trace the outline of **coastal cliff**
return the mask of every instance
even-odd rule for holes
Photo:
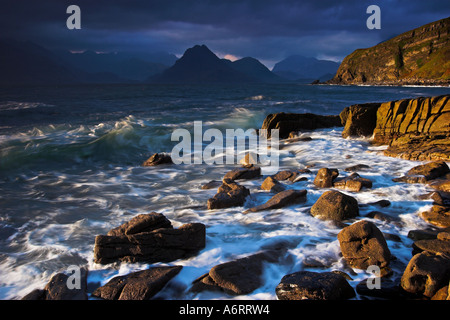
[[[450,17],[420,27],[404,33],[370,48],[356,50],[344,59],[333,79],[327,82],[328,84],[375,85],[450,85],[450,39],[449,35],[450,25]]]
[[[261,129],[267,129],[270,137],[270,129],[279,129],[279,138],[284,139],[294,135],[298,132],[332,127],[344,127],[341,135],[345,138],[357,138],[362,137],[371,138],[371,143],[378,145],[389,145],[384,152],[385,155],[410,160],[424,161],[429,160],[439,160],[450,161],[450,94],[434,97],[423,97],[378,103],[357,104],[347,107],[337,116],[322,116],[311,114],[303,114],[285,113],[269,114],[264,121]]]
[[[345,108],[340,115],[344,127],[343,138],[363,136],[373,137],[373,144],[386,144],[390,146],[384,151],[384,155],[413,160],[439,160],[450,161],[450,104],[449,95],[434,97],[421,97],[414,99],[406,99],[376,104],[376,103],[356,105]]]

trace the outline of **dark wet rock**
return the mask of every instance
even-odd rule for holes
[[[290,190],[281,191],[275,195],[265,203],[261,205],[248,209],[244,213],[254,212],[266,210],[276,209],[303,202],[307,201],[306,200],[307,190],[294,190],[290,189]]]
[[[301,131],[308,131],[321,128],[340,127],[342,126],[339,116],[327,116],[308,113],[301,114],[280,112],[282,113],[269,114],[263,122],[261,129],[266,130],[268,138],[270,138],[272,129],[279,129],[279,139],[287,139],[292,131],[298,132]]]
[[[274,179],[278,181],[281,181],[288,180],[292,182],[297,178],[300,172],[288,170],[283,170],[271,176]]]
[[[278,257],[276,252],[272,251],[264,251],[245,257],[220,264],[212,268],[207,274],[203,275],[194,281],[190,290],[193,292],[198,292],[207,290],[212,291],[223,291],[232,295],[238,295],[249,294],[261,286],[263,282],[262,278],[264,267],[264,263],[269,262],[276,262]]]
[[[336,169],[323,168],[319,169],[316,176],[314,180],[314,185],[315,185],[319,188],[329,188],[333,186],[333,181],[338,177],[339,173],[340,172]]]
[[[430,210],[423,212],[420,214],[423,219],[427,222],[438,227],[445,228],[450,227],[450,207],[446,206],[434,205],[433,206]]]
[[[279,300],[302,300],[306,299],[311,300],[343,300],[353,298],[355,294],[354,290],[343,276],[332,272],[324,272],[320,273],[305,271],[300,271],[284,276],[276,288],[276,295]]]
[[[45,290],[41,289],[35,289],[29,293],[22,298],[21,300],[45,300],[45,294],[46,294]]]
[[[314,216],[324,220],[335,220],[340,221],[354,218],[359,215],[359,209],[357,200],[354,198],[338,191],[331,190],[322,194],[322,195],[311,208],[311,214]]]
[[[140,214],[134,217],[128,221],[118,227],[112,229],[106,234],[109,236],[113,236],[130,235],[139,233],[144,232],[149,232],[157,229],[164,228],[172,228],[172,224],[164,215],[154,212],[147,214]]]
[[[405,299],[400,288],[400,281],[396,281],[382,277],[379,278],[370,278],[363,280],[356,285],[356,291],[359,295],[377,298],[391,300]],[[379,281],[379,288],[377,285],[377,281]]]
[[[434,254],[441,253],[450,256],[450,241],[438,239],[427,239],[415,241],[413,244],[413,254],[416,254],[423,251],[427,251],[431,253],[436,253]]]
[[[422,230],[419,229],[415,230],[411,230],[409,231],[407,237],[415,241],[419,240],[423,240],[436,239],[439,232],[440,231],[432,230]]]
[[[398,178],[393,179],[394,182],[417,183],[426,183],[430,181],[441,177],[446,175],[450,170],[446,163],[443,161],[435,161],[422,165],[416,166],[409,170],[405,176]]]
[[[210,181],[204,185],[202,187],[203,190],[206,190],[213,189],[217,188],[222,185],[222,183],[221,181],[213,180],[211,181]]]
[[[391,258],[391,254],[384,237],[381,231],[371,222],[364,220],[362,220],[351,225],[341,230],[338,235],[338,239],[343,256],[352,267],[366,270],[371,265],[375,265],[381,268],[387,267],[389,265]]]
[[[246,187],[242,186],[230,179],[224,179],[222,185],[218,188],[218,192],[212,198],[208,199],[207,204],[208,209],[212,210],[215,209],[220,209],[234,207],[239,206],[243,206],[245,202],[247,197],[250,195],[250,191]]]
[[[450,194],[449,192],[439,191],[435,191],[430,194],[429,198],[433,200],[433,203],[441,206],[445,206],[449,207],[450,205]]]
[[[373,202],[366,204],[369,205],[376,206],[384,208],[385,207],[387,207],[391,205],[391,202],[388,200],[378,200],[380,201]]]
[[[449,284],[450,270],[450,261],[449,257],[441,254],[435,254],[428,252],[421,252],[421,253],[414,255],[408,264],[401,278],[401,286],[406,292],[420,296],[422,295],[426,297],[431,298],[440,289]]]
[[[370,211],[366,216],[366,217],[382,221],[389,223],[398,223],[400,220],[391,216],[388,215],[381,212],[375,211]]]
[[[156,294],[174,277],[181,271],[182,266],[164,266],[162,267],[152,267],[146,270],[131,273],[127,275],[114,277],[107,283],[103,286],[96,289],[91,295],[95,297],[107,300],[149,300]]]
[[[223,180],[233,180],[231,181],[237,180],[252,179],[259,178],[261,175],[261,168],[257,166],[249,165],[250,166],[246,166],[234,169],[225,174]]]
[[[304,258],[302,262],[303,266],[309,268],[330,268],[334,261],[335,262],[334,258],[330,257],[320,257],[316,256],[312,255],[314,256],[309,256]]]
[[[77,284],[73,278],[72,280],[72,275],[68,275],[64,273],[58,273],[54,275],[46,285],[43,290],[39,289],[35,289],[21,299],[24,300],[88,300],[87,291],[87,278],[88,270],[85,268],[80,268],[80,279],[76,280],[79,281],[79,288],[74,287],[72,288],[70,287]]]
[[[357,173],[353,173],[349,176],[341,179],[337,179],[333,182],[333,186],[336,188],[342,189],[354,192],[358,192],[360,191],[364,188],[372,188],[372,181],[366,178],[364,178],[360,177]]]
[[[287,140],[284,141],[289,144],[291,143],[300,142],[306,142],[314,140],[311,137],[307,136],[298,136],[298,132],[291,132],[288,137]]]
[[[383,232],[384,239],[388,241],[401,242],[401,237],[396,234]]]
[[[171,157],[169,154],[161,153],[155,153],[142,164],[144,166],[153,166],[165,164],[173,164],[173,162]]]
[[[193,255],[205,247],[205,225],[198,223],[191,223],[185,224],[176,229],[168,225],[164,216],[158,213],[152,212],[147,218],[141,215],[117,228],[113,229],[106,235],[99,235],[95,238],[94,257],[94,262],[102,264],[106,264],[118,261],[133,262],[145,262],[149,263],[158,262],[166,262]],[[161,227],[161,220],[166,227]],[[152,228],[150,221],[155,223]]]
[[[359,164],[355,165],[345,168],[344,171],[348,172],[365,171],[366,169],[370,169],[370,166],[363,164]]]
[[[380,103],[367,103],[363,104],[359,104],[353,105],[344,109],[340,116],[343,123],[344,127],[342,134],[342,138],[353,137],[371,137],[376,126],[377,122],[377,111],[380,106]]]

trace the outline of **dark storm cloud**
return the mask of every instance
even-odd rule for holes
[[[0,26],[5,36],[35,41],[50,48],[78,50],[91,49],[99,51],[146,50],[162,50],[180,54],[187,48],[203,42],[216,52],[238,56],[253,56],[266,61],[275,61],[296,53],[313,56],[341,58],[358,48],[371,46],[390,37],[419,26],[448,16],[450,12],[450,2],[440,0],[429,1],[409,0],[364,1],[358,0],[341,1],[321,0],[281,0],[277,1],[261,0],[236,1],[230,0],[189,1],[185,0],[166,1],[82,0],[49,0],[45,1],[3,1],[0,16]],[[382,30],[367,30],[366,25],[366,8],[372,4],[380,5],[382,15]],[[71,3],[80,6],[82,14],[82,30],[68,30],[65,25],[67,17],[66,9]]]

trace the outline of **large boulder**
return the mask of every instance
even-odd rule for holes
[[[333,182],[337,177],[339,175],[339,171],[336,169],[323,168],[319,169],[316,176],[314,180],[314,185],[315,185],[319,188],[329,188],[333,186]]]
[[[53,276],[43,289],[36,289],[32,291],[21,299],[24,300],[88,300],[87,289],[87,278],[88,270],[85,268],[80,268],[79,273],[80,278],[76,280],[79,283],[75,283],[75,280],[72,281],[71,277],[76,275],[68,275],[64,273],[58,273]],[[72,285],[79,285],[79,287],[74,287],[72,288],[68,286],[68,283]]]
[[[377,228],[375,224],[366,220],[362,220],[342,229],[338,234],[338,238],[342,254],[345,259],[352,267],[365,270],[371,265],[375,265],[383,268],[388,266],[391,258],[391,255],[385,239],[381,231]]]
[[[213,267],[208,273],[203,275],[194,281],[190,290],[193,292],[200,292],[205,290],[216,291],[216,290],[223,291],[232,295],[241,295],[250,293],[260,287],[263,282],[262,278],[264,263],[277,261],[277,255],[274,251],[268,250],[245,257],[220,264]]]
[[[261,129],[267,129],[267,135],[270,139],[272,129],[279,129],[279,139],[286,139],[292,131],[298,132],[299,131],[308,131],[321,128],[338,127],[342,126],[339,115],[329,115],[331,116],[318,115],[307,113],[301,114],[280,112],[282,113],[270,114],[264,120]]]
[[[342,111],[340,115],[343,126],[344,124],[344,129],[341,135],[345,138],[350,137],[371,137],[376,126],[377,120],[377,111],[380,106],[380,103],[367,103],[365,104],[357,104],[346,108]]]
[[[254,212],[266,210],[276,209],[306,201],[306,197],[307,191],[305,190],[294,190],[290,189],[290,190],[281,191],[275,195],[265,203],[261,205],[249,209],[243,212],[245,213]]]
[[[281,300],[340,300],[349,299],[355,297],[355,292],[346,279],[341,275],[331,272],[324,272],[320,273],[305,271],[300,271],[284,276],[276,288],[277,298]]]
[[[152,267],[146,270],[131,273],[127,275],[114,277],[107,283],[105,285],[98,288],[92,293],[92,296],[107,300],[147,300],[151,298],[156,294],[174,277],[181,271],[182,266],[164,266],[160,267]]]
[[[118,227],[112,230],[106,235],[99,235],[95,238],[94,257],[94,262],[102,264],[106,264],[117,261],[134,262],[144,262],[148,263],[159,262],[166,262],[193,255],[205,247],[205,225],[200,223],[191,223],[185,224],[176,229],[167,224],[165,217],[161,214],[153,212],[146,217],[145,215],[140,215]]]
[[[335,220],[340,221],[354,218],[359,215],[359,209],[357,200],[354,198],[338,191],[331,190],[322,194],[321,196],[311,208],[311,214],[316,217],[325,220]]]
[[[250,191],[245,187],[238,184],[231,179],[224,179],[216,194],[212,198],[208,199],[207,204],[208,209],[212,210],[215,209],[220,209],[234,207],[239,206],[243,206],[246,200],[246,197],[250,195]]]
[[[425,251],[413,256],[409,262],[401,278],[401,287],[407,292],[416,295],[421,295],[430,298],[440,289],[449,284],[450,274],[450,259],[448,256],[440,254],[435,254]]]

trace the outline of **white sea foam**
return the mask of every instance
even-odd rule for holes
[[[195,113],[206,112],[199,107],[179,115],[168,109],[164,119],[162,110],[157,114],[150,110],[146,117],[127,116],[111,121],[101,120],[81,125],[72,124],[40,126],[23,132],[0,136],[1,164],[16,165],[23,170],[15,171],[3,170],[0,182],[2,213],[0,224],[1,253],[0,258],[0,299],[17,299],[36,288],[43,288],[53,274],[65,270],[70,264],[86,265],[89,269],[88,282],[104,284],[113,277],[148,268],[148,264],[131,264],[125,263],[102,265],[93,263],[93,251],[95,235],[102,234],[141,213],[161,212],[177,227],[190,222],[200,222],[206,224],[206,247],[195,256],[167,263],[157,263],[152,265],[182,265],[183,269],[159,295],[167,299],[276,299],[275,288],[285,274],[301,270],[320,271],[340,270],[350,272],[341,256],[336,236],[339,230],[328,222],[310,216],[309,209],[326,189],[316,189],[312,182],[320,167],[337,168],[342,176],[350,175],[343,169],[356,164],[365,164],[371,167],[358,173],[373,181],[373,188],[356,193],[344,191],[362,204],[359,218],[346,222],[351,223],[360,219],[368,219],[376,224],[383,232],[397,234],[402,242],[388,241],[389,249],[398,258],[393,266],[394,277],[398,277],[411,257],[411,241],[407,236],[410,230],[429,226],[418,215],[432,205],[430,201],[418,200],[416,196],[430,192],[427,185],[395,183],[391,179],[402,175],[419,162],[386,157],[382,155],[383,147],[370,146],[367,139],[342,139],[342,129],[327,129],[303,133],[313,140],[287,144],[280,152],[280,170],[310,168],[311,173],[302,174],[308,181],[284,182],[289,189],[307,189],[307,202],[285,208],[244,214],[243,210],[266,202],[272,195],[259,189],[263,179],[238,182],[249,188],[251,193],[244,206],[219,210],[207,210],[206,201],[216,193],[216,189],[202,190],[200,186],[212,180],[221,180],[225,173],[236,166],[222,165],[187,165],[152,168],[141,167],[141,163],[154,151],[166,151],[173,128],[193,126]],[[286,254],[279,263],[267,264],[264,271],[262,286],[250,294],[236,297],[216,292],[188,293],[191,283],[215,265],[252,254],[277,243],[286,243]],[[296,105],[285,112],[299,112],[304,106],[314,113],[310,96],[284,99],[273,98],[271,93],[240,102],[232,101],[217,105],[215,117],[204,116],[205,128],[259,128],[265,116],[281,101],[283,107]],[[366,218],[367,213],[375,210],[400,219],[397,225]],[[352,287],[369,275],[365,271],[355,270]],[[367,204],[383,199],[390,200],[391,206],[382,209]],[[323,268],[306,267],[308,261],[324,264]],[[338,90],[333,87],[321,86],[318,90]],[[33,166],[34,162],[46,164]]]

